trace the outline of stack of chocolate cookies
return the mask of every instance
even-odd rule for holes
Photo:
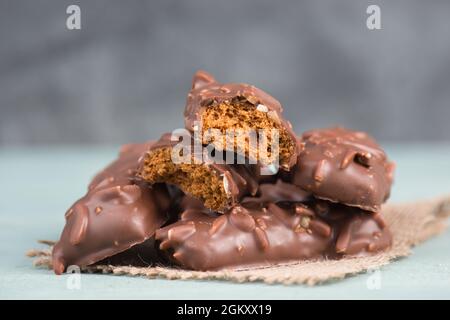
[[[53,248],[53,266],[55,273],[62,274],[70,264],[82,267],[94,264],[106,264],[147,266],[157,264],[200,270],[234,269],[265,266],[308,259],[338,259],[347,255],[369,255],[391,247],[392,236],[380,212],[381,206],[388,198],[393,179],[394,167],[378,144],[366,133],[338,127],[312,130],[296,136],[290,123],[284,119],[280,103],[264,91],[247,84],[221,84],[206,72],[198,71],[194,77],[192,88],[188,95],[185,116],[186,129],[164,134],[158,141],[123,146],[117,159],[94,177],[85,196],[78,200],[66,213],[66,223],[60,239]],[[250,136],[241,133],[257,132],[255,142]]]

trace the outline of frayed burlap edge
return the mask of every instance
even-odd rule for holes
[[[358,257],[348,257],[338,260],[301,261],[293,263],[241,270],[233,269],[207,272],[193,271],[160,266],[150,267],[140,267],[101,265],[85,267],[82,271],[91,273],[98,272],[119,275],[142,276],[150,278],[183,279],[203,279],[226,280],[237,282],[254,282],[258,281],[271,284],[301,284],[314,285],[379,268],[398,258],[408,256],[411,252],[412,247],[444,231],[446,227],[447,219],[450,215],[450,195],[429,200],[400,204],[388,204],[384,206],[382,212],[393,234],[394,240],[392,248],[372,256]],[[27,255],[35,258],[34,265],[51,268],[51,250],[54,243],[50,241],[39,241],[50,247],[42,250],[30,250]]]

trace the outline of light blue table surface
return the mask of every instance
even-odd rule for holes
[[[39,247],[35,239],[57,239],[64,223],[63,214],[73,201],[84,194],[87,183],[92,175],[115,157],[118,147],[84,148],[52,148],[28,149],[4,148],[0,150],[0,298],[83,299],[115,298],[128,299],[285,299],[408,298],[450,298],[450,231],[445,233],[415,248],[412,256],[395,262],[381,269],[376,279],[380,279],[378,289],[366,285],[371,274],[362,274],[339,281],[313,287],[302,286],[265,285],[261,283],[241,284],[219,281],[207,281],[148,279],[136,277],[103,275],[81,275],[81,290],[69,290],[66,283],[67,276],[55,276],[51,271],[34,268],[25,253],[28,249]],[[390,201],[414,200],[450,193],[450,145],[415,144],[411,145],[390,145],[386,148],[391,158],[397,162],[396,182]]]

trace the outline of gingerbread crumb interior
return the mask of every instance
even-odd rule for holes
[[[167,147],[152,151],[146,155],[143,167],[140,174],[142,178],[150,183],[161,183],[163,182],[176,185],[184,192],[193,196],[203,201],[206,207],[218,211],[222,210],[228,203],[229,199],[225,191],[222,179],[214,170],[207,166],[202,164],[174,164],[171,158],[171,148]]]
[[[205,108],[202,114],[202,133],[204,138],[203,143],[213,143],[216,148],[220,150],[224,150],[226,146],[226,140],[224,137],[222,141],[214,141],[213,138],[205,136],[205,132],[209,129],[218,129],[224,136],[228,129],[241,130],[279,129],[279,159],[282,166],[287,164],[295,150],[295,143],[291,138],[286,130],[280,123],[278,119],[267,112],[257,110],[254,105],[245,101],[234,103],[222,103]],[[272,138],[269,130],[266,135],[267,143],[267,157],[262,154],[258,154],[257,150],[252,150],[261,162],[267,161],[272,155],[271,148]],[[244,145],[234,138],[234,146],[238,145],[245,150],[245,156],[250,155],[249,139],[246,136]]]

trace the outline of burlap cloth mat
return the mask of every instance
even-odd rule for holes
[[[391,249],[372,256],[360,257],[349,257],[338,260],[299,261],[294,263],[275,265],[268,267],[245,269],[233,269],[209,272],[193,271],[160,266],[148,267],[115,266],[107,265],[90,266],[83,269],[84,272],[93,272],[110,273],[116,275],[142,276],[150,278],[183,279],[206,279],[225,280],[237,282],[254,282],[258,281],[273,284],[302,284],[313,285],[342,278],[369,270],[377,269],[396,259],[407,256],[411,253],[412,247],[444,231],[447,224],[447,219],[450,215],[450,195],[433,199],[401,204],[388,204],[383,207],[382,212],[393,234],[394,241]],[[35,258],[34,265],[51,268],[51,252],[53,241],[39,241],[50,246],[42,250],[30,250],[27,255]]]

